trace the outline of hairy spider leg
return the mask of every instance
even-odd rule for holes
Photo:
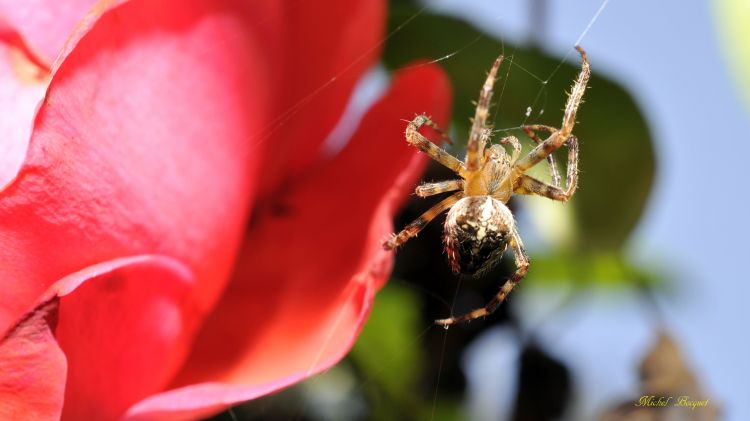
[[[516,137],[512,136],[508,136],[500,139],[499,143],[503,145],[510,144],[513,150],[511,157],[511,162],[515,162],[520,155],[521,151],[521,145],[519,141]]]
[[[416,187],[415,192],[416,195],[423,198],[451,191],[463,190],[464,186],[464,180],[448,180],[444,181],[431,183],[425,183]]]
[[[437,132],[441,137],[443,139],[450,145],[454,144],[453,140],[446,134],[444,130],[437,125],[430,117],[427,117],[425,122],[422,124],[431,128]]]
[[[416,147],[421,151],[425,153],[433,159],[451,170],[463,178],[467,176],[467,171],[463,163],[458,159],[448,153],[425,137],[418,131],[421,126],[426,125],[430,127],[438,127],[426,115],[418,115],[413,120],[408,123],[405,134],[406,139],[408,143]]]
[[[437,216],[451,207],[459,200],[465,196],[462,192],[458,192],[444,199],[429,209],[419,217],[408,225],[397,234],[393,234],[382,246],[387,250],[392,250],[403,244],[411,238],[415,236],[432,220]]]
[[[506,298],[515,287],[527,273],[530,262],[517,231],[514,226],[510,240],[510,244],[513,251],[517,268],[515,272],[502,286],[497,294],[483,307],[460,316],[455,316],[444,319],[435,320],[435,323],[446,327],[450,325],[469,321],[492,314]]]
[[[543,140],[535,132],[543,130],[551,134],[558,130],[554,127],[543,125],[525,125],[521,127],[524,131],[537,145],[543,143]],[[552,183],[555,187],[560,187],[560,177],[553,154],[547,156],[548,164],[550,168]]]
[[[489,114],[489,110],[492,94],[497,72],[503,60],[502,54],[495,61],[489,72],[484,84],[481,90],[474,117],[472,121],[472,125],[467,145],[466,166],[467,170],[472,171],[476,171],[480,169],[487,138],[485,134],[486,122]]]
[[[561,189],[559,185],[551,186],[526,174],[522,174],[517,186],[514,189],[514,193],[528,195],[533,194],[542,196],[559,201],[568,201],[575,192],[578,182],[578,144],[576,136],[571,135],[565,144],[568,148],[568,159],[566,183],[566,190]]]
[[[517,172],[522,172],[530,168],[546,158],[565,143],[571,135],[575,122],[575,118],[577,110],[581,103],[590,75],[590,66],[585,51],[579,46],[575,46],[582,59],[582,65],[581,70],[572,88],[567,101],[563,118],[561,128],[548,137],[545,141],[533,149],[527,156],[516,162],[514,166]]]

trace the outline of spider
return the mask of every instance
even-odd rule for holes
[[[530,262],[516,227],[513,215],[506,204],[513,194],[538,195],[564,202],[570,199],[577,187],[578,146],[577,139],[572,133],[577,112],[590,76],[590,68],[586,53],[580,46],[575,46],[582,59],[581,70],[569,94],[560,129],[542,125],[525,125],[521,127],[538,145],[521,159],[521,145],[517,138],[510,136],[500,139],[499,143],[486,147],[492,133],[487,123],[488,111],[497,72],[503,60],[502,55],[496,59],[481,90],[469,136],[465,160],[461,161],[433,143],[418,131],[423,126],[428,126],[442,133],[436,123],[422,113],[408,123],[405,133],[406,141],[457,174],[459,179],[423,184],[417,187],[415,193],[422,198],[448,192],[456,192],[438,203],[385,242],[382,246],[387,250],[393,250],[415,236],[433,219],[444,211],[448,211],[444,226],[444,245],[452,270],[457,273],[479,276],[498,263],[509,244],[515,257],[516,271],[502,286],[497,294],[484,306],[463,315],[436,320],[436,324],[446,326],[487,316],[494,312],[528,271]],[[564,145],[568,148],[568,158],[566,188],[562,189],[552,153]],[[523,173],[546,158],[550,167],[552,186]],[[542,141],[536,132],[546,132],[549,136]],[[510,145],[512,151],[509,156],[503,145]]]

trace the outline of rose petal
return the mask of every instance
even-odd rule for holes
[[[129,414],[135,417],[160,418],[171,412],[173,416],[190,417],[202,416],[238,401],[250,399],[304,379],[334,364],[349,350],[369,311],[374,291],[388,276],[393,255],[382,250],[381,241],[392,228],[391,219],[397,205],[423,168],[425,157],[418,154],[403,141],[404,119],[420,112],[431,112],[439,123],[447,120],[450,92],[446,78],[436,66],[424,66],[402,72],[395,78],[390,92],[368,113],[351,142],[333,162],[295,187],[275,206],[257,215],[245,244],[236,276],[199,335],[190,358],[174,385],[181,388],[152,397],[130,409]],[[214,381],[226,382],[227,395],[221,395],[221,385],[193,384]]]
[[[190,270],[171,258],[149,255],[118,259],[93,266],[61,279],[46,292],[42,303],[19,323],[0,344],[0,396],[6,395],[0,402],[0,415],[12,415],[11,419],[37,419],[36,415],[51,419],[59,419],[64,397],[63,419],[119,419],[123,410],[138,400],[163,388],[180,366],[190,346],[193,332],[203,315],[197,309],[192,294],[194,279]],[[50,331],[56,330],[57,342]],[[66,365],[69,369],[66,382]]]
[[[124,419],[128,421],[165,421],[207,418],[238,402],[249,399],[248,396],[261,396],[266,395],[286,386],[290,383],[290,379],[281,379],[277,382],[251,389],[245,386],[234,386],[223,383],[205,383],[185,387],[160,394],[145,400],[132,407]]]
[[[257,135],[257,141],[271,148],[264,163],[262,196],[266,196],[301,174],[319,156],[318,151],[324,140],[340,119],[355,84],[377,59],[382,39],[386,5],[384,1],[372,1],[328,0],[323,8],[319,2],[287,2],[283,12],[286,39],[282,47],[271,51],[269,60],[275,64],[274,84],[276,95],[271,118]]]
[[[243,376],[249,374],[244,372],[233,378],[224,378],[225,383],[201,383],[178,388],[152,396],[131,407],[126,416],[127,420],[170,420],[197,419],[210,416],[234,404],[269,394],[314,375],[338,362],[351,347],[370,310],[374,292],[372,288],[371,275],[367,275],[361,278],[361,282],[352,282],[342,296],[331,305],[336,309],[317,321],[324,327],[314,326],[312,332],[302,331],[311,324],[298,319],[299,326],[293,334],[308,335],[306,343],[300,343],[300,349],[284,349],[282,353],[276,356],[278,360],[265,362],[277,367],[297,360],[308,364],[304,370],[260,383],[247,384]],[[258,370],[262,365],[252,362],[246,362]],[[254,329],[250,328],[243,331],[251,335]],[[357,331],[351,332],[350,326],[357,326]],[[268,370],[261,370],[260,375],[267,375]],[[231,343],[220,343],[218,347],[222,347]],[[268,344],[275,347],[280,344]],[[303,355],[296,355],[298,350]],[[248,366],[246,371],[253,370]]]
[[[20,2],[16,0],[0,0],[0,15],[5,19],[7,24],[15,28],[26,41],[36,57],[48,65],[52,63],[62,49],[63,45],[78,21],[83,17],[96,0],[25,0]]]
[[[137,256],[118,259],[93,266],[65,278],[54,285],[53,290],[60,294],[59,319],[56,335],[67,359],[69,368],[62,419],[78,420],[87,419],[119,419],[127,408],[135,402],[164,388],[181,365],[189,349],[194,331],[203,315],[197,308],[192,292],[195,280],[189,269],[175,260],[160,256]]]
[[[0,342],[0,419],[7,420],[59,420],[62,408],[67,365],[65,357],[59,347],[51,331],[57,311],[58,300],[55,298],[42,304],[14,327]]]
[[[107,11],[79,41],[54,74],[47,96],[37,116],[27,158],[15,181],[0,193],[0,232],[4,241],[0,256],[0,283],[4,292],[0,297],[0,335],[30,308],[50,283],[81,268],[122,256],[149,253],[171,255],[196,271],[201,308],[210,309],[227,279],[240,241],[253,188],[250,180],[259,157],[251,154],[248,139],[264,116],[268,92],[265,81],[267,69],[257,59],[260,42],[245,25],[250,13],[235,1],[186,3],[176,0],[155,1],[133,0]]]

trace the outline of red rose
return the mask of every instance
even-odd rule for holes
[[[321,152],[323,142],[340,118],[356,81],[375,63],[383,36],[385,2],[332,0],[326,2],[130,0],[98,2],[87,15],[91,1],[4,1],[0,2],[0,283],[0,419],[183,419],[210,415],[228,406],[283,388],[333,365],[347,352],[368,315],[374,293],[388,277],[393,255],[380,250],[380,241],[391,229],[391,216],[414,182],[426,161],[403,141],[404,119],[425,111],[445,123],[451,94],[445,77],[435,66],[419,66],[396,73],[387,92],[368,112],[344,150],[332,158]]]

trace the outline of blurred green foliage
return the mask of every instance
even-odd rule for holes
[[[371,399],[380,402],[373,409],[373,418],[386,420],[397,418],[399,414],[411,414],[411,418],[417,418],[420,410],[425,407],[419,397],[414,391],[420,378],[425,351],[418,344],[419,333],[421,329],[419,297],[412,291],[395,284],[383,290],[376,297],[375,306],[378,310],[373,312],[350,354],[351,361],[360,369],[368,374],[368,385],[366,389]]]
[[[426,352],[421,343],[425,329],[421,314],[421,297],[413,289],[396,282],[391,282],[388,287],[380,291],[376,297],[374,310],[359,337],[348,358],[362,373],[367,380],[362,386],[371,403],[369,419],[379,420],[412,419],[453,420],[461,418],[459,402],[443,397],[434,408],[430,399],[422,390],[420,385],[425,367]]]
[[[570,253],[562,252],[551,254],[544,254],[535,256],[533,261],[534,269],[527,274],[526,279],[540,286],[563,282],[569,283],[577,287],[594,286],[598,284],[604,284],[608,286],[633,287],[651,287],[658,286],[661,278],[653,271],[634,264],[621,252],[604,250],[604,251],[582,253]]]

